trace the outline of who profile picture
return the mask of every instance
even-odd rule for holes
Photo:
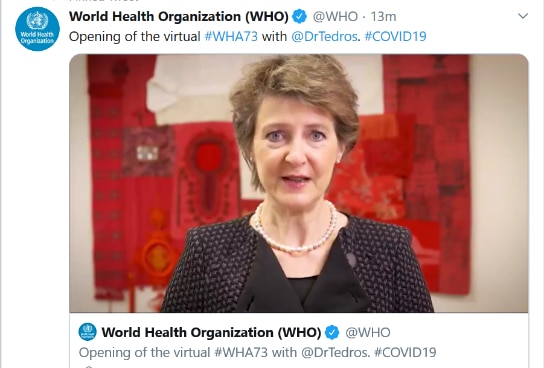
[[[45,8],[41,7],[34,7],[26,10],[20,15],[16,23],[15,29],[18,40],[26,49],[33,51],[43,51],[49,49],[57,40],[59,35],[60,29],[59,23],[57,18],[52,12]]]
[[[97,330],[95,326],[91,323],[83,323],[79,328],[78,332],[81,339],[85,341],[89,341],[94,339],[95,338],[97,334]]]

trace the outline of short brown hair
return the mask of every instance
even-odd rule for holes
[[[249,65],[244,68],[240,79],[233,87],[229,97],[233,110],[233,120],[236,138],[242,154],[252,173],[252,186],[256,189],[264,190],[258,176],[255,165],[251,159],[254,135],[258,110],[264,97],[269,96],[278,96],[293,97],[326,111],[331,114],[335,122],[335,130],[339,142],[345,146],[345,154],[352,150],[356,143],[359,135],[359,121],[357,109],[358,96],[350,82],[343,67],[340,62],[330,55],[283,55],[265,59]]]

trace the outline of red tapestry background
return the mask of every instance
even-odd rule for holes
[[[133,258],[138,248],[144,245],[153,228],[150,218],[151,210],[156,207],[163,207],[171,202],[170,193],[163,189],[171,187],[171,177],[172,135],[169,128],[156,129],[154,115],[145,110],[146,82],[153,76],[155,56],[107,56],[93,55],[88,57],[88,74],[91,117],[91,135],[93,199],[94,253],[96,299],[120,300],[128,286],[128,277]],[[160,147],[160,159],[146,162],[138,160],[134,149],[145,142]],[[139,273],[134,281],[138,285],[147,285],[150,281]]]
[[[427,282],[431,291],[452,294],[467,294],[470,290],[470,244],[471,210],[469,136],[469,95],[468,76],[469,56],[420,56],[401,55],[397,56],[383,56],[384,93],[385,115],[361,116],[361,129],[360,143],[346,161],[339,167],[328,197],[338,204],[338,208],[356,214],[381,221],[395,223],[409,228],[413,235],[413,247],[423,270]]]
[[[428,56],[384,56],[384,98],[386,112],[411,112],[416,114],[416,150],[414,154],[414,171],[407,181],[406,197],[407,207],[407,218],[428,221],[437,221],[440,225],[440,267],[437,287],[434,291],[451,294],[468,294],[470,290],[470,262],[471,206],[469,128],[469,55],[432,55]]]
[[[91,119],[95,293],[97,299],[119,300],[130,285],[164,287],[165,278],[158,280],[141,271],[137,261],[142,248],[157,231],[157,211],[167,217],[167,226],[159,230],[180,254],[183,250],[186,231],[193,226],[227,220],[253,211],[260,201],[241,198],[239,161],[232,126],[229,122],[203,122],[157,126],[154,115],[146,109],[146,83],[153,75],[156,57],[152,55],[136,56],[93,55],[88,57],[88,72]],[[341,210],[387,222],[408,226],[414,236],[413,246],[431,291],[455,294],[468,293],[470,276],[470,165],[468,143],[468,56],[402,56],[383,56],[385,115],[361,116],[361,142],[338,168],[329,196]],[[153,254],[153,264],[166,264],[175,255]]]
[[[147,286],[164,287],[170,277],[163,277],[164,271],[170,269],[183,250],[186,232],[190,227],[226,220],[240,216],[240,176],[238,152],[234,137],[233,125],[229,122],[200,122],[157,126],[154,115],[146,109],[146,83],[154,74],[156,56],[129,56],[93,55],[88,57],[88,74],[91,115],[91,140],[92,162],[95,293],[96,299],[121,300],[126,288]]]
[[[190,228],[203,224],[207,224],[224,221],[238,217],[240,213],[240,198],[241,194],[238,150],[234,136],[233,124],[228,122],[207,122],[203,123],[182,124],[175,126],[177,154],[174,174],[175,182],[171,190],[173,194],[171,224],[172,236],[177,239],[184,239],[187,232]]]

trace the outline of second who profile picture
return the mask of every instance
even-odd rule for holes
[[[85,341],[89,341],[93,340],[96,336],[97,334],[97,330],[95,326],[91,323],[87,322],[82,324],[79,328],[78,332],[81,339]]]
[[[41,7],[32,7],[21,13],[16,23],[15,30],[17,38],[24,47],[31,51],[43,51],[49,49],[58,39],[60,30],[60,26],[57,17],[48,9]]]

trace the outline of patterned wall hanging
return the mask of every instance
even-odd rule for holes
[[[174,127],[177,150],[174,166],[174,179],[172,197],[172,213],[171,222],[172,236],[177,239],[184,239],[189,228],[201,225],[229,220],[240,216],[240,174],[238,149],[234,136],[233,124],[229,122],[204,122],[200,123],[183,123]]]
[[[129,280],[129,271],[133,268],[136,255],[156,229],[151,217],[152,211],[161,210],[168,216],[171,203],[172,171],[175,152],[173,127],[156,127],[153,114],[146,110],[146,83],[153,75],[155,56],[149,55],[116,56],[112,55],[92,55],[87,57],[89,89],[92,163],[93,211],[95,291],[95,299],[121,300],[129,284],[137,286],[150,285],[151,281],[144,273],[136,273],[133,279]],[[181,245],[174,240],[173,245],[179,249]]]
[[[470,282],[470,231],[471,217],[469,138],[468,134],[469,120],[468,56],[383,56],[385,115],[360,116],[361,133],[358,145],[342,164],[338,166],[328,197],[337,203],[338,208],[357,215],[407,227],[413,234],[413,247],[431,291],[452,294],[468,294]]]
[[[164,270],[171,270],[171,259],[183,251],[186,232],[191,227],[231,219],[240,216],[240,174],[238,153],[231,122],[199,122],[157,126],[154,114],[146,110],[146,84],[153,75],[156,57],[151,55],[116,56],[112,55],[93,55],[88,57],[89,95],[92,115],[90,120],[91,132],[93,207],[95,299],[122,300],[126,290],[146,286],[164,287],[170,276],[163,276]],[[156,222],[159,216],[168,226],[164,227]],[[155,305],[161,301],[159,293],[153,301]],[[134,289],[131,293],[131,309],[134,304]]]
[[[470,277],[471,201],[469,133],[469,57],[465,55],[393,55],[383,57],[384,77],[384,98],[386,112],[416,114],[415,135],[415,147],[412,173],[405,181],[405,194],[406,218],[412,221],[419,221],[418,227],[426,226],[426,230],[420,234],[419,240],[432,237],[439,238],[440,264],[436,286],[433,282],[433,291],[450,294],[468,294],[470,290]]]

